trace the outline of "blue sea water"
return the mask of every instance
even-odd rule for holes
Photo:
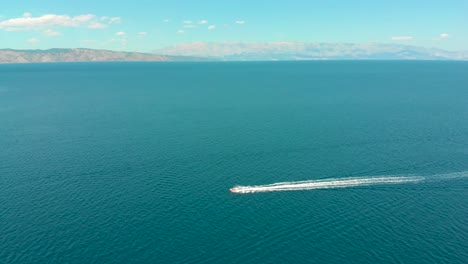
[[[165,63],[92,63],[0,65],[0,263],[468,263],[468,62],[348,61],[325,62]],[[355,177],[366,178],[379,176],[424,177],[422,182],[263,193],[233,194],[228,189],[238,185],[261,185],[284,182]]]

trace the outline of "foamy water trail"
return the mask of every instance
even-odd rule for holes
[[[459,172],[455,172],[451,173],[439,174],[425,177],[428,179],[426,180],[431,180],[435,181],[439,180],[447,180],[454,179],[467,178],[468,176],[468,171],[463,171]]]
[[[287,182],[282,182],[273,184],[253,186],[238,186],[231,188],[231,192],[238,193],[253,193],[262,192],[285,191],[310,190],[319,189],[345,188],[361,186],[381,185],[388,184],[395,184],[416,183],[424,180],[426,177],[418,176],[410,176],[402,177],[387,176],[383,177],[363,177],[341,178],[305,181]]]

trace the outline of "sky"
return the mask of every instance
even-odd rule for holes
[[[70,48],[86,48],[131,51],[150,52],[157,49],[179,44],[203,41],[210,42],[264,42],[287,41],[310,42],[352,43],[393,43],[438,48],[455,51],[468,50],[468,0],[384,0],[329,0],[325,1],[305,0],[206,0],[200,1],[190,0],[111,0],[0,0],[0,48],[25,49]]]

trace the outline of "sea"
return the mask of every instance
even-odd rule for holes
[[[304,61],[300,62],[201,62],[0,64],[0,263],[381,263],[468,263],[468,62],[432,61]]]

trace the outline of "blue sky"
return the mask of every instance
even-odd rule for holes
[[[67,48],[77,47],[148,52],[160,48],[177,44],[200,41],[221,42],[251,42],[296,41],[352,43],[365,43],[369,42],[394,43],[440,48],[448,50],[468,50],[468,0],[425,1],[403,0],[384,1],[376,0],[330,0],[326,1],[300,0],[256,0],[216,1],[210,0],[198,1],[168,0],[164,1],[154,0],[113,1],[103,0],[30,0],[26,1],[0,0],[0,48],[28,49]]]

